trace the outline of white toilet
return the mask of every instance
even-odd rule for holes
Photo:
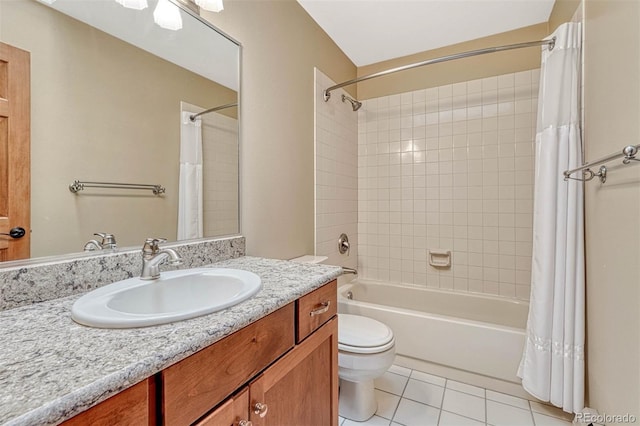
[[[374,390],[374,380],[384,374],[393,363],[395,355],[395,340],[392,330],[384,324],[374,319],[358,315],[344,314],[338,314],[338,359],[340,386],[339,397],[339,416],[356,421],[364,421],[372,417],[378,408]],[[327,257],[306,255],[291,260],[302,263],[322,263]]]
[[[374,391],[374,380],[384,374],[392,364],[395,356],[395,341],[392,330],[384,324],[374,319],[362,316],[346,314],[338,314],[338,325],[339,333],[338,342],[338,358],[340,385],[339,402],[339,416],[356,421],[364,421],[373,416],[377,409],[377,404]]]

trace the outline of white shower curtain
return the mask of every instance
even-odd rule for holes
[[[180,162],[177,239],[203,238],[203,186],[202,151],[202,137],[201,118],[192,123],[189,116],[196,113],[183,111],[181,118]]]
[[[526,391],[541,400],[548,401],[568,412],[580,412],[584,407],[584,371],[585,301],[583,183],[574,180],[564,181],[563,170],[582,166],[582,147],[580,129],[580,117],[581,29],[579,23],[565,23],[555,31],[556,43],[553,50],[543,49],[538,111],[533,225],[533,249],[530,306],[525,347],[518,374]]]

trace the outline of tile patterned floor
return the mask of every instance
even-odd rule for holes
[[[435,376],[415,370],[393,365],[386,374],[375,382],[378,410],[372,418],[365,422],[357,422],[340,418],[339,422],[340,426],[355,426],[359,425],[376,426],[486,426],[571,426],[572,416],[554,407]]]

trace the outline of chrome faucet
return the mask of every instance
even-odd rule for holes
[[[347,267],[342,267],[342,274],[352,274],[357,275],[358,273],[356,269]]]
[[[168,258],[171,265],[178,265],[182,263],[182,258],[172,249],[168,248],[160,249],[158,244],[167,241],[163,238],[147,238],[143,246],[142,250],[143,264],[140,279],[147,280],[154,280],[160,277],[159,265]]]
[[[91,251],[98,250],[109,249],[113,250],[117,248],[116,240],[114,235],[109,233],[94,233],[95,236],[101,237],[101,242],[92,239],[86,243],[83,249],[85,251]]]

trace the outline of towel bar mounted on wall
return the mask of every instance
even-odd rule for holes
[[[121,183],[99,182],[84,182],[76,180],[69,186],[70,192],[77,193],[87,188],[96,188],[119,189],[151,190],[155,196],[164,194],[166,190],[163,186],[156,184],[135,184]]]
[[[620,152],[611,154],[607,156],[591,162],[587,163],[580,167],[574,169],[568,170],[563,173],[565,182],[570,179],[581,181],[589,181],[596,177],[600,179],[601,183],[605,183],[607,178],[607,166],[602,165],[597,173],[594,173],[590,168],[619,158],[624,157],[622,161],[623,164],[628,164],[632,161],[640,161],[636,156],[640,147],[640,145],[628,145]],[[579,171],[582,171],[582,178],[571,177],[572,174]]]

